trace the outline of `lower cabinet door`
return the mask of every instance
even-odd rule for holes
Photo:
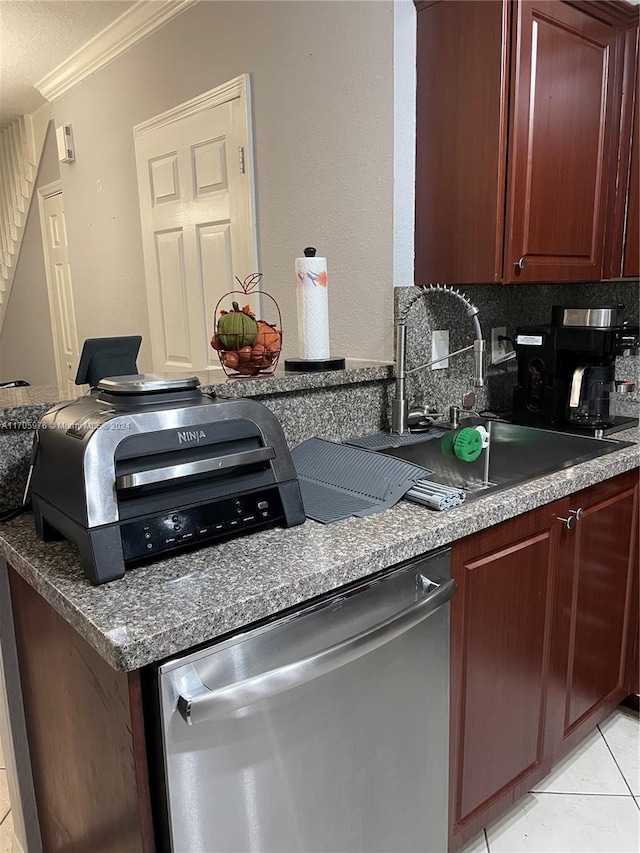
[[[457,850],[541,780],[562,757],[607,717],[634,685],[632,656],[636,653],[638,569],[638,470],[619,476],[453,544],[452,574],[459,586],[451,608],[450,852]]]
[[[572,496],[571,509],[583,511],[571,537],[566,538],[558,569],[558,589],[555,620],[556,630],[552,668],[554,688],[560,694],[554,697],[550,711],[553,716],[554,759],[560,758],[581,740],[585,733],[603,719],[628,692],[626,658],[633,615],[632,598],[634,587],[634,544],[637,539],[637,471],[592,487]]]
[[[456,849],[524,793],[551,768],[545,749],[545,730],[552,627],[555,564],[563,526],[557,518],[566,508],[563,500],[486,530],[454,545],[452,556],[452,572],[458,584],[458,593],[452,605],[452,652],[450,816],[451,822],[450,849]]]

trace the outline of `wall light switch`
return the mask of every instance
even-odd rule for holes
[[[447,356],[449,355],[449,330],[438,330],[432,332],[432,360],[443,359],[432,365],[432,370],[443,369],[449,367],[449,360]]]

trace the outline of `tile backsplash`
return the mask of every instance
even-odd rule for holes
[[[513,388],[516,382],[517,367],[514,359],[499,365],[489,366],[491,327],[506,326],[508,336],[513,336],[516,326],[550,323],[552,305],[590,306],[621,303],[625,305],[626,317],[630,324],[639,324],[639,288],[637,279],[632,282],[580,283],[521,285],[465,285],[458,288],[479,310],[478,316],[488,350],[485,388],[476,390],[478,411],[484,408],[500,411],[510,408]],[[450,352],[473,343],[473,323],[466,315],[464,307],[458,300],[444,294],[429,294],[410,307],[407,324],[407,364],[409,369],[429,361],[431,356],[431,331],[444,329],[450,332]],[[410,402],[429,403],[444,412],[451,403],[459,405],[463,394],[471,389],[472,357],[469,352],[450,360],[450,368],[436,371],[427,368],[407,378],[407,391]],[[633,355],[616,359],[617,378],[639,380],[640,357]],[[619,413],[638,416],[640,393],[637,388],[634,393],[621,398],[618,408]],[[409,287],[396,287],[394,291],[396,313],[405,309],[415,291]]]

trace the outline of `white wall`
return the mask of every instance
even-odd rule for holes
[[[55,124],[73,124],[77,162],[61,166],[79,338],[140,332],[148,339],[148,329],[132,129],[137,124],[247,71],[252,82],[260,269],[264,273],[263,286],[276,298],[282,311],[286,355],[297,352],[297,336],[293,262],[304,246],[313,245],[328,258],[332,355],[386,359],[392,357],[393,264],[393,2],[271,2],[200,2],[54,103]],[[149,367],[149,346],[146,340],[138,365],[142,370]]]
[[[416,127],[416,10],[413,0],[394,0],[394,177],[393,220],[393,263],[394,269],[393,282],[395,286],[405,286],[414,284],[415,176]]]
[[[57,180],[60,176],[56,150],[55,135],[52,124],[47,133],[12,288],[0,341],[0,383],[22,378],[34,385],[48,385],[57,383],[51,324],[37,195],[37,188]]]

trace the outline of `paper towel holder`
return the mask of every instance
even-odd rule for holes
[[[318,372],[337,370],[344,370],[346,365],[345,358],[341,357],[331,357],[322,359],[307,359],[301,358],[285,359],[284,366],[285,372],[297,372],[301,373]],[[305,257],[316,257],[316,249],[313,247],[306,247],[303,251]]]

